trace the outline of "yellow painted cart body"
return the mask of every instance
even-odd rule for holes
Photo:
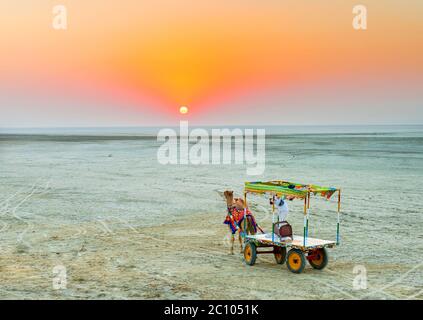
[[[280,180],[264,182],[245,182],[244,200],[247,205],[247,194],[265,194],[273,196],[286,196],[304,201],[304,218],[303,235],[293,235],[293,238],[280,238],[274,231],[275,226],[281,222],[272,220],[272,232],[253,235],[243,235],[244,239],[244,261],[249,265],[254,265],[258,254],[273,254],[277,263],[280,264],[286,263],[289,270],[294,273],[299,273],[303,272],[307,260],[313,268],[321,270],[326,267],[328,260],[328,256],[326,248],[331,248],[339,244],[340,232],[341,189],[337,188],[300,184]],[[336,238],[334,241],[308,237],[308,213],[310,206],[310,200],[312,195],[325,197],[327,199],[331,198],[334,194],[338,194],[337,211]],[[261,250],[267,248],[272,250]]]

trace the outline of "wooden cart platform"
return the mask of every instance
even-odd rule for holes
[[[300,236],[294,235],[293,240],[289,239],[280,239],[278,235],[274,234],[273,242],[272,239],[272,233],[264,233],[266,234],[246,235],[246,241],[251,241],[255,242],[257,246],[263,245],[266,246],[277,246],[299,248],[297,249],[305,250],[318,248],[322,248],[326,247],[331,248],[335,246],[337,242],[333,241],[307,237],[304,247],[304,237]]]

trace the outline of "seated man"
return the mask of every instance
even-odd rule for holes
[[[275,196],[275,208],[277,209],[278,215],[278,222],[282,222],[287,220],[287,217],[289,212],[289,208],[287,203],[283,197],[279,197]]]
[[[270,201],[270,203],[275,205],[275,209],[277,210],[277,214],[278,220],[275,224],[275,227],[274,232],[282,238],[285,238],[290,237],[292,240],[292,229],[291,225],[287,222],[287,217],[289,212],[289,208],[286,199],[293,200],[293,198],[274,196]]]

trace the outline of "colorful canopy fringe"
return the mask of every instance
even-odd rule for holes
[[[257,182],[245,182],[245,192],[262,193],[273,193],[279,195],[283,195],[292,196],[298,198],[305,198],[309,192],[315,195],[319,195],[328,199],[339,189],[331,187],[324,187],[311,184],[307,185],[277,180],[279,181]]]

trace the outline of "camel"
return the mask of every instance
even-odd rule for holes
[[[233,191],[226,190],[224,193],[224,196],[226,200],[228,210],[228,214],[224,223],[228,224],[230,228],[231,234],[231,244],[230,253],[233,254],[234,250],[235,235],[237,231],[240,244],[240,252],[243,252],[242,242],[242,238],[241,233],[244,232],[244,222],[245,224],[246,234],[252,235],[256,234],[257,224],[256,226],[255,220],[251,213],[245,205],[243,198],[234,198]],[[246,214],[246,221],[244,221],[244,211]]]

